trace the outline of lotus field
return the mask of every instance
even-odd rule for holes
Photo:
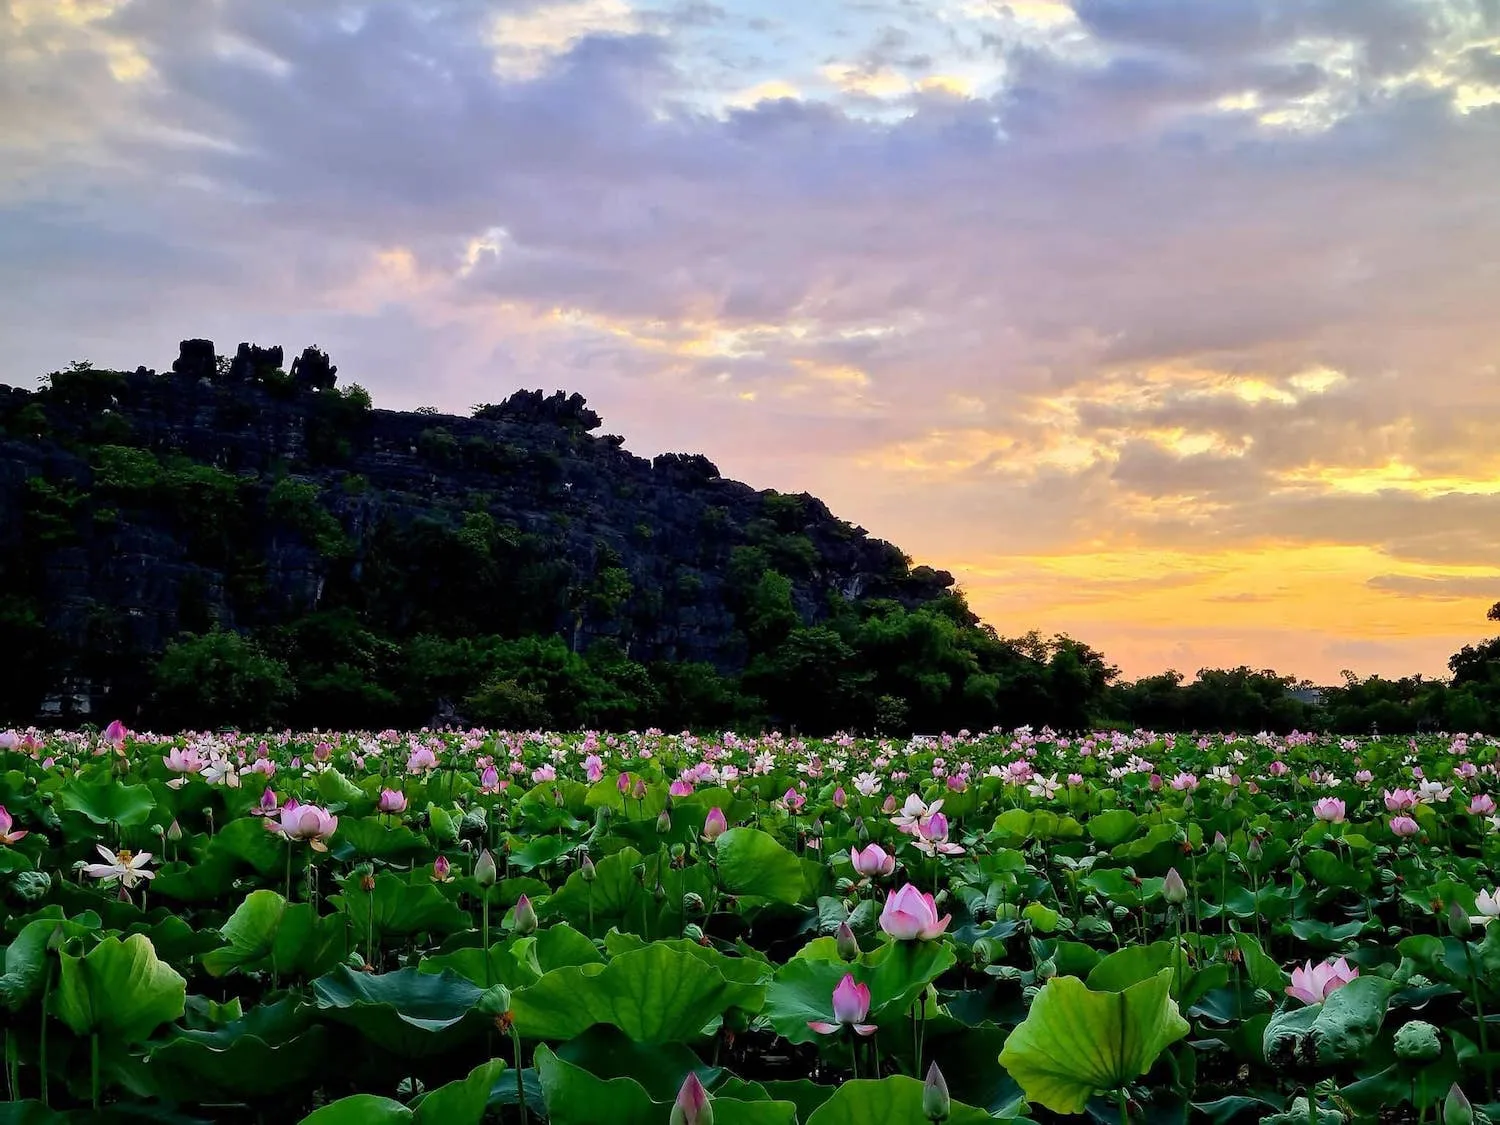
[[[112,725],[101,733],[0,732],[0,877],[4,888],[5,1123],[114,1120],[447,1125],[544,1121],[559,1125],[913,1125],[1090,1116],[1104,1122],[1482,1121],[1496,1105],[1500,964],[1495,739],[1104,735],[1068,739],[1044,730],[895,740],[463,732],[155,736]]]

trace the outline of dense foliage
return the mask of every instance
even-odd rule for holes
[[[1274,735],[1194,738],[1116,733],[1065,739],[1048,731],[891,741],[494,732],[147,736],[114,725],[100,733],[0,732],[0,860],[7,1121],[374,1122],[830,1125],[1049,1120],[1076,1113],[1120,1122],[1483,1120],[1467,1103],[1497,1112],[1490,1022],[1500,1000],[1498,741],[1481,737],[1363,740]]]
[[[1003,636],[973,616],[952,580],[830,514],[815,497],[755,491],[721,476],[703,456],[632,457],[579,397],[520,392],[465,418],[375,410],[361,387],[338,388],[328,358],[310,347],[284,372],[279,349],[250,348],[216,363],[211,342],[187,341],[173,373],[103,371],[78,363],[33,393],[0,387],[0,645],[14,671],[0,680],[0,721],[74,723],[102,709],[160,729],[223,726],[341,727],[466,722],[515,727],[859,731],[887,734],[1025,724],[1075,730],[1101,724],[1169,730],[1500,731],[1500,638],[1464,648],[1451,661],[1452,681],[1369,679],[1323,689],[1266,670],[1203,670],[1191,682],[1174,672],[1123,684],[1104,655],[1071,637]]]

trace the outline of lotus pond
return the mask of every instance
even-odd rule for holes
[[[148,735],[114,725],[99,733],[0,732],[0,843],[6,1096],[0,1123],[81,1121],[621,1125],[914,1125],[1089,1116],[1104,1122],[1483,1121],[1496,1107],[1500,964],[1497,740],[1474,736],[1411,739],[1003,732],[901,741],[485,732]]]

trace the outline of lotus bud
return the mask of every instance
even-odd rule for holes
[[[942,1122],[949,1116],[951,1105],[950,1094],[944,1078],[935,1061],[929,1069],[924,1086],[922,1103],[923,1113],[930,1122]]]
[[[498,871],[495,860],[489,850],[485,849],[480,854],[476,862],[473,873],[476,881],[482,887],[490,887],[497,881]]]
[[[647,786],[644,778],[638,778],[635,783],[632,790],[632,797],[638,801],[643,801],[647,793]]]
[[[671,819],[667,809],[663,808],[657,819],[656,829],[658,833],[664,834],[670,831],[671,827]]]
[[[1252,862],[1258,863],[1262,858],[1263,854],[1261,846],[1258,838],[1252,838],[1248,846],[1246,856]]]
[[[996,944],[992,939],[982,938],[974,943],[973,948],[974,959],[976,964],[982,966],[989,964],[994,960],[996,951]]]
[[[1183,809],[1185,812],[1189,812],[1193,809],[1194,799],[1191,793],[1184,795],[1183,802]]]
[[[684,913],[691,916],[698,916],[703,914],[707,908],[703,899],[697,892],[688,892],[683,897],[682,908]]]
[[[861,952],[856,936],[847,922],[840,922],[835,934],[837,951],[841,959],[848,961],[857,959]]]
[[[443,855],[438,855],[433,862],[432,877],[437,882],[447,882],[451,877],[451,862]]]
[[[1174,866],[1166,875],[1163,886],[1163,896],[1167,903],[1174,905],[1181,905],[1186,901],[1188,892],[1184,881]]]
[[[178,820],[174,817],[165,834],[167,840],[175,843],[181,840],[183,835],[182,829]]]
[[[1444,1101],[1442,1111],[1442,1125],[1472,1125],[1474,1118],[1474,1112],[1471,1104],[1457,1083],[1453,1083]]]
[[[1229,811],[1233,809],[1235,803],[1233,795],[1227,795],[1220,801],[1220,807],[1225,811]]]
[[[715,807],[710,809],[706,817],[702,834],[704,839],[709,842],[713,842],[727,830],[729,826],[725,815],[721,808]]]
[[[665,898],[667,893],[663,885],[658,881],[654,887],[652,893],[654,901],[660,904]]]
[[[670,1114],[669,1125],[713,1125],[713,1113],[711,1099],[694,1072],[689,1072],[680,1089]]]
[[[1287,861],[1288,870],[1294,873],[1300,871],[1302,865],[1299,856],[1294,852]]]
[[[591,883],[595,880],[597,876],[596,867],[586,851],[582,856],[580,867],[580,875],[584,882]]]
[[[1473,927],[1468,914],[1459,903],[1453,902],[1447,912],[1447,922],[1450,933],[1461,940],[1466,939]]]
[[[854,824],[854,829],[856,838],[862,847],[869,842],[870,834],[868,829],[862,817],[856,817]]]
[[[1222,831],[1216,832],[1212,844],[1213,851],[1221,855],[1227,852],[1228,848],[1228,842]]]
[[[847,804],[847,794],[841,785],[834,790],[832,797],[832,801],[835,807],[839,809],[845,808]]]
[[[526,935],[536,931],[538,924],[538,919],[534,908],[527,895],[522,894],[515,905],[513,915],[515,932],[522,935]]]

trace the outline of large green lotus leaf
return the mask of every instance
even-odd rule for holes
[[[182,964],[218,946],[219,941],[211,928],[196,929],[176,914],[164,914],[159,909],[153,912],[153,921],[142,920],[131,923],[120,936],[124,937],[132,933],[140,933],[149,938],[161,959],[172,964]]]
[[[722,974],[694,956],[656,944],[620,955],[605,965],[566,966],[547,973],[536,984],[516,991],[511,1001],[516,1027],[528,1038],[569,1040],[598,1022],[613,1025],[637,1041],[649,1043],[683,1042],[696,1038],[704,1028],[731,1007],[757,1010],[763,995],[760,988],[726,980]]]
[[[322,1077],[326,1063],[328,1032],[322,1025],[309,1025],[308,1009],[291,998],[271,1004],[255,1005],[248,1014],[211,1030],[185,1030],[152,1049],[145,1062],[145,1073],[160,1095],[181,1102],[251,1101],[285,1091]]]
[[[611,931],[605,938],[606,951],[612,957],[653,944],[666,947],[695,957],[714,968],[728,980],[748,985],[759,985],[769,983],[775,969],[767,961],[745,956],[731,957],[715,948],[703,945],[685,938],[663,939],[650,943],[634,934]]]
[[[691,1048],[681,1044],[650,1044],[636,1042],[617,1028],[607,1025],[598,1025],[556,1048],[559,1058],[602,1079],[628,1077],[639,1083],[654,1100],[671,1102],[688,1072],[701,1070],[704,1065]],[[744,1099],[743,1093],[729,1096]]]
[[[151,886],[151,895],[188,903],[214,902],[228,895],[236,883],[240,862],[228,853],[205,851],[204,857],[197,861],[170,861],[159,868]]]
[[[576,839],[565,835],[534,836],[529,842],[515,837],[511,837],[510,867],[522,872],[531,872],[537,868],[553,862],[577,846]]]
[[[1137,880],[1122,870],[1113,868],[1101,868],[1092,872],[1081,881],[1082,885],[1096,892],[1115,904],[1129,908],[1135,908],[1158,897],[1165,881],[1161,878],[1149,878]]]
[[[264,820],[254,817],[245,817],[230,822],[210,839],[204,856],[211,863],[219,857],[229,857],[252,868],[263,877],[282,879],[286,868],[288,847],[298,848],[302,845],[289,845],[283,836],[267,828]]]
[[[1090,818],[1086,825],[1088,833],[1095,842],[1106,848],[1112,848],[1132,838],[1139,828],[1140,820],[1136,814],[1128,810],[1116,809],[1102,812]]]
[[[403,857],[430,850],[431,845],[426,839],[403,825],[388,823],[384,818],[376,817],[359,818],[345,815],[340,817],[338,828],[329,849],[335,857],[345,861],[358,858],[386,859],[399,856]]]
[[[586,881],[579,870],[571,874],[561,890],[547,899],[538,909],[542,917],[563,917],[574,926],[586,930],[592,913],[596,933],[602,932],[610,923],[624,920],[628,914],[632,914],[634,923],[639,925],[639,898],[644,893],[639,871],[643,861],[641,853],[633,848],[627,847],[602,859],[596,864],[596,878],[591,882]]]
[[[1246,972],[1255,987],[1267,990],[1274,995],[1282,993],[1288,982],[1287,974],[1275,960],[1265,953],[1259,941],[1251,933],[1236,932],[1234,936]]]
[[[803,897],[805,886],[802,865],[798,858],[765,832],[749,828],[733,828],[720,835],[715,843],[720,881],[724,889],[731,894],[751,896],[788,904],[796,904]]]
[[[457,949],[451,952],[422,958],[418,965],[419,971],[430,974],[450,970],[482,987],[501,984],[513,990],[536,983],[543,974],[536,957],[536,938],[512,936],[503,941],[492,945],[488,951],[473,947]]]
[[[924,1083],[906,1076],[895,1075],[877,1080],[853,1080],[844,1082],[807,1120],[807,1125],[917,1125],[928,1120],[923,1110]],[[988,1125],[996,1119],[984,1110],[953,1101],[944,1125]]]
[[[660,1125],[671,1117],[672,1101],[655,1102],[639,1083],[629,1078],[602,1079],[560,1058],[545,1046],[538,1046],[536,1053],[536,1063],[546,1104],[549,1125],[598,1125],[601,1121],[614,1125]],[[759,1100],[744,1101],[726,1097],[714,1097],[712,1103],[715,1125],[796,1125],[797,1108],[791,1102]]]
[[[1102,992],[1119,992],[1142,981],[1153,978],[1163,970],[1173,968],[1173,948],[1171,942],[1160,941],[1145,945],[1132,945],[1116,951],[1104,957],[1087,975],[1085,982],[1089,989]],[[1176,954],[1178,972],[1185,976],[1191,973],[1188,957],[1180,950]]]
[[[98,928],[99,919],[92,915],[85,919],[70,920],[60,917],[41,917],[28,922],[5,950],[3,966],[4,972],[0,979],[0,1000],[10,1011],[17,1011],[42,990],[47,970],[48,945],[54,934],[59,932],[63,938],[79,937]]]
[[[1055,977],[1038,994],[1025,1020],[1012,1033],[1000,1055],[1000,1063],[1021,1086],[1027,1099],[1059,1113],[1081,1113],[1094,1092],[1118,1089],[1149,1070],[1165,1047],[1186,1035],[1190,1027],[1170,997],[1172,970],[1166,970],[1121,992],[1094,992],[1075,977]]]
[[[1335,991],[1320,1004],[1277,1012],[1265,1027],[1262,1041],[1265,1057],[1275,1066],[1312,1065],[1326,1066],[1361,1058],[1377,1038],[1392,995],[1399,986],[1382,977],[1361,976]]]
[[[534,960],[543,973],[563,967],[603,962],[604,958],[590,938],[565,923],[558,923],[536,931],[534,938]]]
[[[353,1027],[372,1042],[394,1053],[425,1057],[445,1051],[480,1030],[488,1022],[480,1007],[486,991],[455,973],[424,974],[411,967],[384,974],[359,974],[342,965],[312,982],[316,1004],[333,1019]]]
[[[269,890],[257,890],[250,893],[221,928],[220,933],[228,945],[202,955],[202,964],[212,976],[223,976],[237,969],[265,963],[276,973],[315,975],[331,967],[340,958],[346,939],[346,928],[342,920],[333,917],[319,918],[311,903],[290,904],[279,893]]]
[[[776,1032],[793,1043],[818,1042],[819,1036],[807,1025],[811,1022],[832,1020],[832,993],[846,973],[870,987],[871,999],[868,1022],[884,1026],[902,1022],[923,989],[956,962],[956,955],[945,942],[890,942],[850,963],[837,957],[835,940],[823,937],[812,942],[780,968],[766,992],[765,1013]]]
[[[370,1094],[357,1094],[342,1098],[318,1109],[301,1119],[300,1125],[405,1125],[413,1120],[414,1113],[400,1102]]]
[[[467,1077],[441,1086],[420,1097],[414,1104],[416,1125],[480,1125],[487,1110],[492,1088],[504,1072],[506,1065],[502,1059],[491,1059],[474,1068]]]
[[[342,774],[338,769],[331,767],[318,771],[316,786],[320,801],[328,807],[339,806],[338,812],[345,808],[353,810],[355,814],[366,812],[374,808],[378,798],[367,793]]]
[[[73,1032],[81,1036],[97,1032],[121,1044],[145,1040],[159,1026],[184,1014],[186,985],[184,978],[157,957],[149,939],[136,933],[123,940],[109,936],[83,957],[60,952],[61,969],[56,994],[56,1013]]]
[[[157,802],[149,786],[141,784],[124,784],[105,771],[91,777],[77,775],[57,792],[57,801],[65,809],[80,813],[96,824],[116,824],[122,827],[133,827],[147,823]]]
[[[1311,850],[1303,856],[1303,866],[1314,879],[1325,886],[1358,889],[1368,886],[1370,879],[1370,868],[1367,863],[1363,868],[1359,868],[1331,852],[1322,850]]]
[[[376,935],[408,935],[422,932],[449,933],[465,930],[473,925],[471,917],[446,898],[431,882],[410,884],[394,873],[384,872],[374,878],[374,890],[363,890],[360,876],[352,875],[344,880],[341,894],[330,897],[329,902],[349,917],[356,940],[364,939],[372,923]]]
[[[0,1125],[62,1125],[70,1119],[62,1113],[52,1111],[40,1101],[26,1100],[0,1104]]]

